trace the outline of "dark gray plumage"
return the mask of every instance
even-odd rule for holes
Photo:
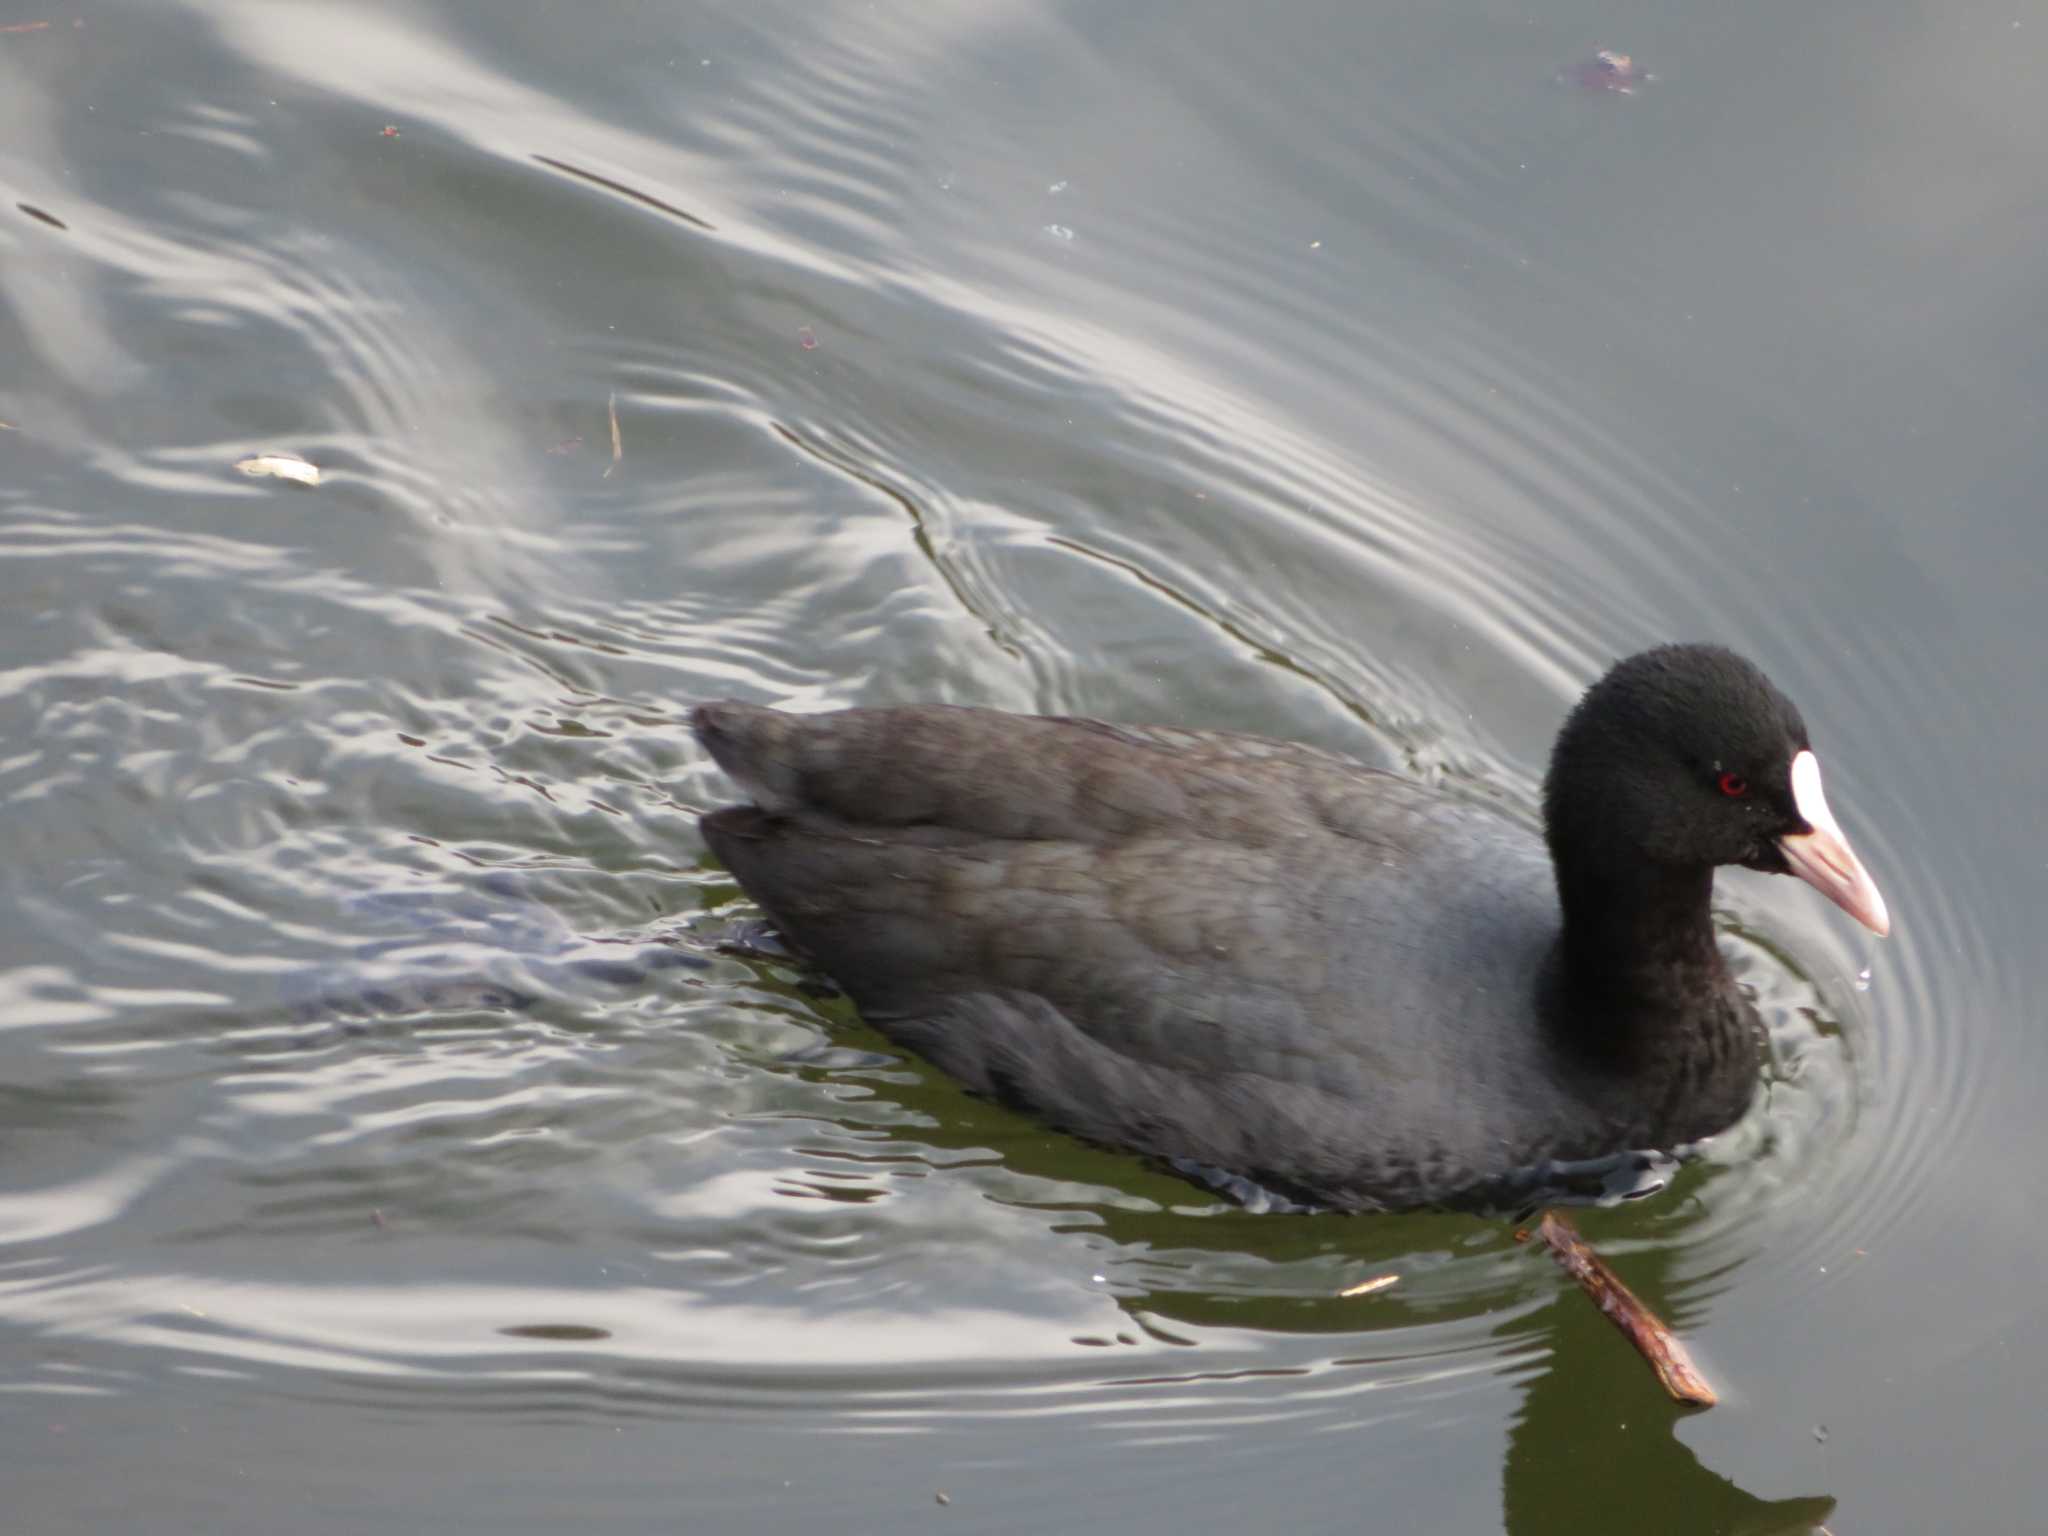
[[[869,1022],[970,1086],[1101,1143],[1221,1169],[1313,1203],[1353,1210],[1474,1197],[1532,1165],[1689,1142],[1727,1126],[1746,1106],[1758,1074],[1759,1024],[1721,962],[1707,911],[1715,862],[1785,869],[1777,839],[1820,835],[1794,803],[1790,764],[1808,745],[1797,712],[1750,664],[1712,647],[1667,647],[1626,661],[1586,697],[1561,734],[1545,804],[1558,869],[1530,831],[1483,808],[1304,746],[1261,738],[926,706],[796,716],[732,702],[700,706],[692,720],[701,742],[754,800],[704,817],[708,844],[792,941],[847,990]]]

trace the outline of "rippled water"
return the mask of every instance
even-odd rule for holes
[[[203,2],[0,14],[0,829],[0,1326],[10,1502],[37,1531],[536,1530],[606,1518],[629,1528],[1243,1529],[1848,1531],[2023,1528],[2044,1492],[2033,1449],[2048,1328],[2024,1168],[2044,1152],[2032,977],[2043,876],[2041,606],[2038,90],[2045,28],[1991,7],[1450,9],[400,5]],[[1681,1418],[1597,1315],[1499,1220],[1269,1216],[976,1101],[866,1029],[815,978],[732,945],[756,914],[704,855],[693,817],[729,792],[681,724],[690,701],[728,694],[795,707],[927,698],[1261,731],[1348,751],[1531,816],[1548,736],[1578,688],[1614,654],[1683,636],[1736,643],[1803,703],[1843,818],[1897,914],[1880,945],[1789,881],[1723,880],[1727,941],[1774,1037],[1768,1092],[1661,1196],[1583,1219],[1628,1280],[1681,1324],[1728,1401]],[[1622,47],[1657,77],[1629,96],[1574,84],[1574,63]],[[313,490],[233,473],[250,453],[301,453],[324,471]],[[1368,1300],[1335,1293],[1381,1271],[1402,1281]]]

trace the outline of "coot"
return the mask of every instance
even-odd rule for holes
[[[1721,958],[1709,912],[1714,867],[1729,864],[1800,876],[1880,935],[1889,927],[1884,903],[1832,816],[1799,711],[1754,665],[1722,647],[1674,644],[1624,659],[1586,693],[1561,727],[1544,789],[1545,838],[1488,809],[1321,750],[1253,736],[916,705],[798,716],[728,701],[694,711],[696,736],[753,800],[703,817],[708,845],[791,941],[843,987],[873,1025],[971,1087],[1091,1140],[1242,1178],[1318,1206],[1357,1210],[1479,1200],[1542,1165],[1680,1145],[1722,1130],[1744,1111],[1760,1074],[1761,1025]]]

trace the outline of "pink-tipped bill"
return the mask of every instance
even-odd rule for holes
[[[1812,830],[1779,838],[1779,847],[1795,875],[1810,884],[1880,937],[1889,932],[1889,920],[1885,902],[1834,819],[1824,796],[1818,762],[1811,750],[1801,750],[1792,761],[1791,785],[1797,811]]]

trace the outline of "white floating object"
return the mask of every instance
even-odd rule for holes
[[[1397,1273],[1384,1273],[1340,1291],[1339,1298],[1350,1298],[1368,1295],[1390,1288],[1397,1284],[1400,1278]]]
[[[265,454],[253,456],[237,461],[233,467],[238,471],[250,477],[275,477],[306,486],[318,486],[321,476],[320,468],[297,456]]]

